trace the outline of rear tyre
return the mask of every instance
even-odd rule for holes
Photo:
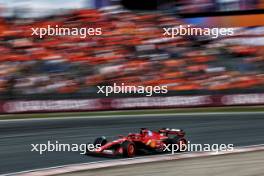
[[[130,157],[128,158],[133,157],[136,155],[136,147],[134,143],[129,141],[125,141],[122,145],[123,152],[123,156],[126,157]]]
[[[175,137],[171,139],[171,143],[173,144],[177,144],[178,148],[177,152],[183,152],[187,151],[188,148],[187,147],[188,142],[187,141],[185,138]]]

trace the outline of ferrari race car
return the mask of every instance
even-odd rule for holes
[[[110,156],[133,157],[142,154],[147,154],[162,153],[169,152],[174,145],[178,146],[177,150],[181,147],[180,151],[184,151],[187,147],[186,148],[187,141],[184,137],[185,133],[182,129],[177,129],[163,128],[157,131],[152,131],[145,128],[142,128],[139,133],[131,133],[126,136],[121,136],[117,139],[112,141],[107,141],[106,137],[100,137],[94,140],[94,146],[101,146],[92,151],[87,151],[87,155],[101,155]],[[185,143],[185,148],[183,147]]]

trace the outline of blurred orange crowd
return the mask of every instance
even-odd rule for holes
[[[167,85],[169,90],[176,91],[203,90],[218,90],[241,89],[264,87],[264,62],[263,47],[255,47],[247,45],[229,44],[220,39],[214,40],[201,37],[197,38],[189,37],[179,37],[172,39],[164,38],[162,28],[183,24],[181,20],[171,15],[141,12],[117,11],[79,10],[71,13],[43,19],[1,19],[0,36],[0,93],[11,92],[17,94],[67,93],[94,93],[97,85],[110,85],[114,83],[132,85]],[[102,28],[103,34],[99,36],[93,36],[83,39],[78,36],[47,36],[42,39],[32,35],[31,28],[46,27],[48,25],[66,27]],[[256,37],[264,37],[263,32]],[[241,34],[236,37],[249,37]]]

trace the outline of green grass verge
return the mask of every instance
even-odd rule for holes
[[[111,111],[107,111],[85,112],[71,112],[63,113],[65,112],[59,113],[44,113],[22,114],[14,114],[0,115],[0,120],[13,119],[17,119],[38,118],[55,118],[59,117],[84,116],[90,117],[88,116],[97,116],[118,115],[133,115],[154,114],[169,114],[176,113],[174,114],[181,113],[197,113],[206,112],[204,113],[211,112],[264,112],[264,106],[249,106],[245,107],[225,107],[195,108],[188,108],[166,109],[161,109],[139,110],[133,110]]]

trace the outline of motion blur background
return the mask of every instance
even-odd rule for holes
[[[187,139],[194,144],[232,144],[236,147],[254,145],[253,150],[257,145],[264,144],[264,123],[263,119],[264,87],[264,0],[0,0],[0,175],[9,173],[35,169],[41,169],[36,173],[29,173],[27,175],[52,174],[50,170],[44,171],[40,168],[54,167],[67,172],[69,164],[95,162],[100,161],[101,166],[106,158],[79,155],[79,152],[48,152],[41,156],[36,152],[32,152],[31,144],[47,144],[47,142],[65,144],[83,144],[92,142],[97,137],[104,136],[111,140],[129,133],[137,133],[141,127],[156,130],[164,127],[185,129]],[[263,175],[263,153],[249,153],[242,155],[233,155],[205,158],[192,161],[190,158],[182,161],[144,165],[140,164],[127,167],[114,167],[121,170],[111,171],[107,168],[89,171],[83,175],[161,175],[174,175],[178,173],[182,175],[239,175],[244,176]],[[234,36],[222,36],[216,39],[209,36],[179,36],[173,39],[163,37],[164,29],[185,24],[214,28],[231,27],[235,29]],[[151,98],[141,94],[112,94],[108,97],[103,94],[97,94],[98,86],[108,86],[114,83],[139,86],[168,86],[168,94],[154,94]],[[41,39],[37,36],[32,36],[32,28],[47,28],[48,25],[69,28],[102,28],[102,36],[91,36],[83,39],[78,36],[46,36]],[[73,168],[81,168],[87,164],[73,165]],[[188,112],[185,116],[176,112]],[[41,118],[46,118],[22,120],[24,118]],[[78,113],[81,111],[97,111],[93,112]],[[228,108],[207,108],[220,106]],[[50,114],[45,112],[64,112]],[[70,117],[68,118],[50,118],[50,117]],[[195,111],[204,113],[195,115]],[[257,107],[248,105],[262,105]],[[138,110],[148,108],[152,110]]]
[[[116,0],[77,0],[73,1],[55,0],[47,0],[43,1],[37,0],[0,0],[0,101],[17,100],[41,100],[80,99],[101,98],[105,95],[96,94],[98,85],[108,85],[125,83],[129,85],[167,85],[169,92],[166,96],[185,95],[222,95],[238,93],[262,93],[264,89],[264,16],[263,12],[264,6],[264,0],[179,0],[153,1],[126,0],[122,1]],[[189,37],[180,36],[174,39],[164,39],[163,28],[176,26],[182,24],[191,24],[203,27],[235,27],[235,35],[213,39],[207,36]],[[62,27],[102,27],[103,36],[93,36],[83,39],[78,36],[47,36],[40,40],[37,36],[31,36],[31,27],[47,27],[47,25],[58,25]],[[115,95],[111,97],[133,97],[141,95]]]

